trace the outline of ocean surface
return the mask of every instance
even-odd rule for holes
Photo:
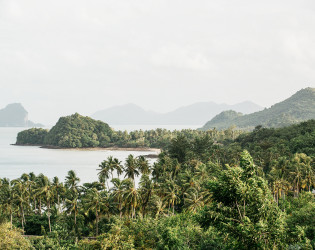
[[[141,155],[154,154],[154,152],[142,151],[135,151],[91,150],[56,149],[46,149],[34,146],[18,146],[10,145],[16,142],[17,133],[26,129],[24,128],[0,128],[0,178],[8,178],[11,180],[19,177],[24,173],[28,173],[33,172],[37,175],[42,173],[50,178],[57,176],[59,177],[60,181],[64,181],[66,175],[69,170],[74,170],[81,180],[81,183],[97,181],[98,180],[97,171],[99,164],[109,156],[117,158],[124,163],[125,160],[129,154],[133,154],[135,157]],[[196,128],[199,126],[171,126],[147,125],[117,126],[113,125],[112,127],[116,130],[125,130],[129,131],[137,129],[145,130],[160,127],[172,130],[186,128]],[[154,159],[149,159],[150,164],[154,162]]]

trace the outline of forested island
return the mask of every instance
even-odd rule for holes
[[[216,141],[220,141],[224,139],[234,139],[243,132],[232,128],[223,131],[219,131],[215,129],[206,131],[201,131],[189,129],[171,131],[164,129],[160,129],[144,131],[141,130],[129,132],[125,131],[116,131],[109,127],[107,123],[95,120],[89,117],[82,116],[76,113],[70,116],[61,117],[54,127],[49,130],[38,128],[29,129],[18,133],[16,145],[38,145],[46,147],[59,148],[93,148],[98,147],[105,148],[110,147],[133,148],[166,148],[170,143],[172,139],[177,137],[180,135],[184,136],[188,139],[195,138],[207,135],[212,139]]]
[[[80,179],[74,171],[69,171],[64,181],[59,180],[57,176],[51,180],[41,174],[37,176],[32,173],[26,173],[14,180],[3,178],[0,182],[0,221],[0,248],[37,249],[225,249],[311,249],[315,247],[315,199],[312,191],[315,186],[315,120],[310,120],[302,123],[282,128],[265,128],[258,126],[251,132],[238,135],[220,132],[220,140],[204,132],[195,131],[188,136],[183,131],[166,138],[167,143],[155,164],[150,165],[145,158],[129,155],[124,163],[110,156],[94,168],[98,173],[99,179],[92,183],[79,183]],[[107,142],[114,138],[115,133],[103,124],[96,123],[93,131]],[[54,142],[47,131],[43,135],[38,134],[37,142],[47,141]],[[97,134],[98,126],[108,132]],[[140,182],[136,186],[135,177],[140,177]],[[23,230],[26,235],[33,235],[29,237],[22,237]],[[59,131],[51,129],[57,136]]]

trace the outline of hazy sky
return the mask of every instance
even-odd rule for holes
[[[36,122],[53,123],[60,116],[78,112],[87,116],[98,110],[119,104],[134,103],[145,108],[163,112],[172,110],[180,106],[202,101],[211,101],[231,104],[248,100],[267,107],[288,97],[300,89],[308,86],[315,87],[315,0],[295,0],[194,0],[61,0],[0,0],[0,109],[11,102],[21,102],[29,112],[30,119]]]

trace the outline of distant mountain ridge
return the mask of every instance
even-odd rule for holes
[[[0,127],[41,127],[44,125],[31,122],[33,121],[28,120],[28,113],[23,106],[19,103],[11,103],[13,104],[8,104],[5,108],[1,109],[0,110]]]
[[[225,110],[233,109],[246,114],[258,111],[263,109],[262,107],[250,101],[243,102],[234,105],[222,104],[217,104],[213,102],[201,102],[182,107],[167,113],[160,113],[152,111],[147,111],[140,107],[134,104],[128,104],[119,106],[115,106],[110,108],[99,111],[91,115],[92,118],[106,122],[110,124],[120,124],[124,125],[139,124],[148,124],[171,125],[180,125],[184,124],[197,125],[203,124],[210,119],[219,113]]]
[[[225,129],[233,125],[239,128],[246,129],[251,129],[257,125],[261,125],[265,127],[282,127],[286,126],[311,119],[315,119],[315,88],[306,88],[299,91],[293,95],[289,98],[279,103],[275,104],[269,108],[261,111],[246,115],[240,114],[232,110],[222,112],[206,123],[202,128],[203,130],[215,128],[220,129]]]

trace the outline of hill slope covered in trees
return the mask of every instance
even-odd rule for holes
[[[304,121],[311,119],[315,119],[315,88],[307,88],[299,91],[295,94],[289,98],[268,108],[261,111],[246,115],[241,115],[233,111],[225,111],[221,113],[205,124],[202,128],[203,130],[215,128],[220,129],[225,129],[233,125],[243,129],[252,129],[256,126],[261,125],[265,127],[283,127],[292,124]]]
[[[105,146],[106,143],[110,142],[112,134],[112,129],[106,123],[99,121],[94,120],[88,117],[82,116],[76,113],[70,116],[65,117],[61,117],[56,124],[51,130],[37,129],[31,129],[20,132],[17,137],[17,144],[23,145],[24,144],[32,144],[52,146],[60,147],[65,148],[75,148]]]

